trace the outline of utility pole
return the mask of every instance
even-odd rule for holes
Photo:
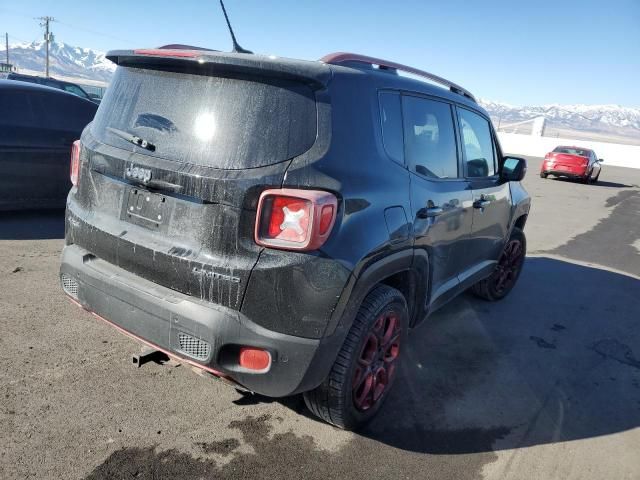
[[[8,33],[5,33],[5,38],[6,56],[6,62],[8,66],[10,63],[9,58],[9,54],[8,37]]]
[[[36,19],[41,21],[40,26],[45,27],[45,32],[44,37],[46,49],[46,64],[45,75],[48,79],[49,75],[49,45],[53,39],[53,35],[50,31],[49,24],[56,20],[52,17],[48,16],[38,17]]]

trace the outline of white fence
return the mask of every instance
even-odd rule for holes
[[[578,140],[550,137],[541,137],[511,133],[498,132],[498,135],[502,149],[506,153],[543,157],[548,152],[552,150],[558,145],[579,146],[593,149],[599,157],[603,159],[605,165],[611,165],[635,168],[640,168],[640,146],[618,144],[592,141]]]

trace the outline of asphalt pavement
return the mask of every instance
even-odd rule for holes
[[[526,229],[529,254],[519,284],[505,301],[490,304],[465,293],[423,323],[411,336],[395,387],[377,418],[362,433],[343,432],[310,417],[299,397],[276,400],[241,394],[227,386],[196,373],[185,364],[131,366],[131,356],[140,346],[67,301],[58,284],[58,263],[63,241],[63,212],[0,213],[0,478],[181,478],[285,478],[550,479],[640,479],[640,170],[604,166],[599,184],[587,185],[537,177],[540,159],[529,159],[529,172],[524,182],[534,201]]]

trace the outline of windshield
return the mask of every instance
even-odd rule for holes
[[[101,142],[127,149],[133,148],[122,136],[113,133],[113,128],[144,139],[155,146],[154,152],[140,149],[140,153],[180,162],[224,169],[242,169],[271,165],[302,154],[312,146],[316,138],[317,126],[315,96],[310,88],[298,82],[269,80],[269,83],[251,80],[186,74],[153,70],[119,67],[92,124],[92,133]]]

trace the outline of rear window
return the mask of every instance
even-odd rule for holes
[[[553,152],[558,153],[562,153],[566,154],[582,156],[587,157],[589,156],[589,150],[571,147],[556,147],[553,151]]]
[[[92,124],[92,134],[101,142],[129,150],[133,148],[140,153],[185,163],[223,169],[239,169],[260,167],[281,162],[302,154],[311,148],[316,139],[317,123],[315,96],[310,88],[298,82],[269,80],[263,81],[195,75],[124,67],[119,67]],[[156,148],[153,152],[137,147],[112,132],[108,127],[137,136],[153,144]]]

